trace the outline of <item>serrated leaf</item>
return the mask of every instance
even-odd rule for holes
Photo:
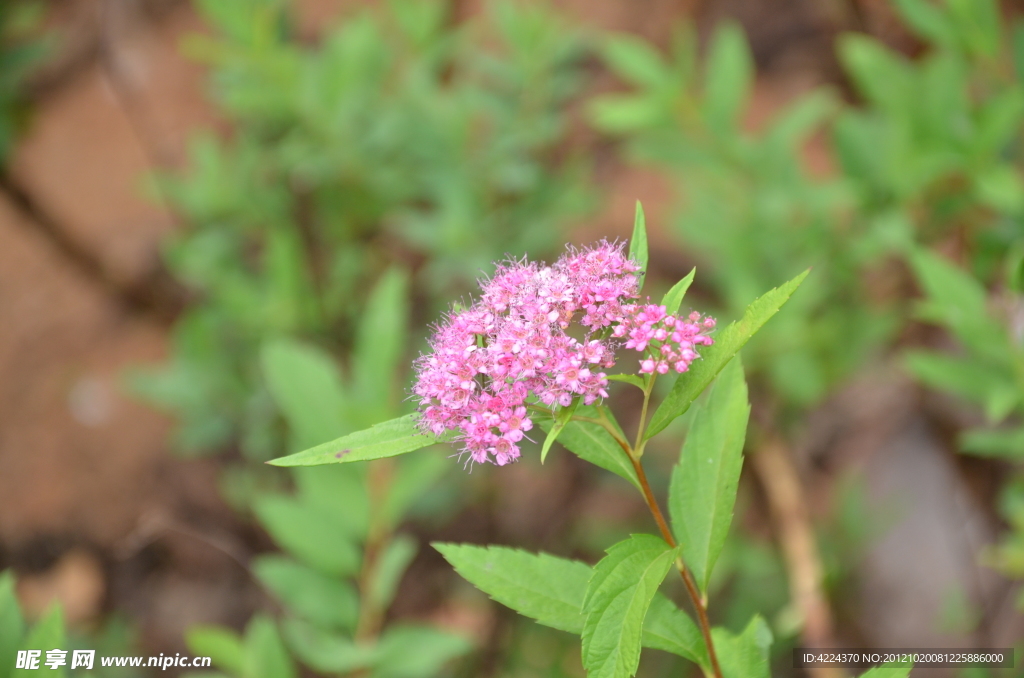
[[[691,661],[706,669],[710,667],[707,651],[700,629],[690,616],[681,610],[661,593],[657,593],[653,599],[644,622],[643,638],[642,642],[643,646],[672,653]]]
[[[543,465],[550,448],[565,427],[571,419],[580,402],[580,397],[575,397],[572,401],[570,405],[566,407],[561,407],[556,414],[552,425],[546,436],[542,447],[540,459]]]
[[[260,358],[265,381],[270,392],[292,430],[295,449],[302,449],[335,438],[349,428],[343,417],[345,402],[340,374],[336,363],[330,356],[316,348],[298,341],[282,339],[268,342],[262,348]]]
[[[583,607],[586,617],[582,634],[582,659],[589,678],[628,678],[635,675],[639,662],[644,620],[653,599],[676,557],[676,550],[656,536],[640,534],[632,536],[608,549],[607,554],[595,567],[584,598]]]
[[[581,633],[584,623],[581,608],[592,569],[584,563],[555,557],[544,553],[534,554],[515,549],[495,546],[486,547],[435,542],[433,545],[456,570],[460,575],[496,601],[547,626],[572,633]]]
[[[363,461],[401,455],[426,447],[438,441],[434,436],[422,434],[416,423],[419,415],[414,413],[397,418],[314,447],[299,453],[272,460],[268,463],[278,466],[308,466],[324,464]]]
[[[765,621],[759,615],[755,615],[741,634],[735,635],[723,628],[712,628],[712,638],[724,678],[770,678],[770,647],[773,641],[770,629]]]
[[[353,632],[358,614],[359,601],[353,586],[348,582],[326,576],[311,568],[284,556],[276,555],[265,555],[255,559],[251,566],[256,577],[293,612],[305,619],[327,629],[342,629]]]
[[[742,28],[734,22],[726,22],[717,28],[710,45],[704,83],[704,117],[709,127],[724,136],[734,132],[744,103],[748,95],[753,75],[753,59]]]
[[[231,676],[241,677],[244,670],[244,651],[241,637],[233,630],[218,626],[197,625],[189,628],[186,634],[186,644],[189,650],[193,655],[210,657],[213,665]]]
[[[400,624],[388,627],[382,635],[378,644],[378,657],[373,674],[374,678],[429,678],[438,674],[445,664],[472,649],[473,645],[466,637],[431,627]]]
[[[783,285],[761,296],[747,307],[742,318],[728,326],[715,336],[715,344],[702,350],[702,357],[692,363],[688,372],[677,377],[672,389],[653,415],[646,434],[648,439],[660,432],[673,420],[687,411],[693,402],[747,342],[787,301],[808,275],[808,270]]]
[[[278,632],[275,622],[269,616],[258,614],[248,622],[243,643],[244,650],[242,678],[295,678],[296,670],[292,660]]]
[[[20,647],[25,631],[25,622],[15,592],[13,571],[6,570],[0,573],[0,678],[5,678],[9,675],[16,663],[17,652]]]
[[[400,580],[408,567],[418,552],[418,545],[415,539],[406,535],[399,534],[391,541],[380,555],[368,589],[369,604],[373,605],[375,609],[386,610],[390,605],[397,591]]]
[[[346,532],[346,525],[321,509],[287,497],[266,495],[257,498],[254,504],[254,510],[261,523],[277,544],[301,561],[327,575],[336,576],[348,576],[358,571],[362,560],[360,551]]]
[[[641,202],[637,200],[636,204],[634,224],[628,255],[629,259],[639,264],[641,273],[640,284],[642,288],[647,269],[649,256],[645,214]]]
[[[741,359],[737,355],[721,373],[712,386],[706,402],[697,410],[671,478],[669,498],[669,509],[674,532],[680,545],[684,561],[690,569],[701,592],[705,592],[715,563],[724,545],[731,522],[742,463],[742,455],[750,409]]]
[[[640,485],[635,469],[626,452],[609,432],[600,425],[588,422],[570,421],[559,436],[559,440],[563,446],[584,460],[610,471],[624,478],[640,490]],[[598,412],[594,406],[580,406],[575,414],[597,419]],[[546,431],[553,425],[551,421],[541,420],[539,425]]]
[[[40,620],[35,624],[24,638],[18,649],[29,650],[41,650],[40,669],[14,669],[11,673],[12,678],[26,678],[39,675],[40,671],[45,671],[45,675],[63,678],[67,676],[67,666],[52,670],[45,666],[46,654],[48,650],[59,649],[65,646],[66,638],[62,611],[59,604],[53,603]]]
[[[673,315],[677,313],[685,296],[695,277],[695,267],[689,274],[675,284],[664,296],[660,304],[666,308],[666,313]]]

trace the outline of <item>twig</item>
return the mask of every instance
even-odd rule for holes
[[[785,444],[777,437],[767,436],[751,456],[752,466],[766,493],[776,533],[784,554],[792,599],[803,620],[802,640],[808,647],[825,648],[834,646],[832,614],[823,587],[823,570],[801,484]],[[838,678],[846,674],[840,669],[829,667],[807,669],[814,678]]]

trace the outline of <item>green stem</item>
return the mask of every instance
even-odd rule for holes
[[[644,397],[636,439],[633,448],[633,456],[637,459],[642,457],[646,441],[644,437],[646,430],[646,425],[647,413],[651,394],[657,376],[657,372],[653,372],[647,382],[644,389]]]

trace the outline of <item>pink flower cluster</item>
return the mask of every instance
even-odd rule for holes
[[[420,399],[421,428],[436,435],[454,430],[473,462],[504,465],[520,457],[519,443],[534,426],[526,411],[528,403],[567,407],[577,395],[586,405],[608,396],[605,369],[615,366],[615,350],[621,346],[641,352],[640,373],[684,372],[698,355],[695,347],[713,343],[705,332],[715,326],[713,320],[692,312],[686,320],[667,314],[664,306],[637,303],[639,266],[624,256],[621,246],[603,242],[594,247],[565,254],[551,267],[523,261],[501,265],[492,279],[483,283],[481,300],[469,309],[454,312],[438,327],[430,342],[431,352],[417,360],[418,377],[413,392]],[[582,327],[582,340],[567,334],[574,320]]]

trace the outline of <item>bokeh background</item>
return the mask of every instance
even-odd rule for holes
[[[26,619],[39,620],[58,602],[72,643],[116,654],[201,653],[223,639],[208,627],[248,628],[252,647],[281,644],[279,671],[219,667],[240,678],[287,678],[290,661],[304,674],[371,675],[328,641],[412,622],[447,634],[395,646],[412,657],[418,641],[441,650],[408,668],[378,667],[373,675],[582,676],[576,641],[493,604],[458,578],[428,542],[498,543],[588,560],[631,530],[650,530],[643,505],[627,485],[557,448],[542,468],[533,450],[515,467],[465,470],[440,447],[422,464],[361,476],[293,476],[262,462],[408,410],[409,363],[423,348],[429,325],[507,255],[552,260],[566,244],[629,236],[636,199],[645,206],[652,245],[649,289],[659,293],[697,266],[686,304],[730,321],[755,297],[812,266],[804,288],[744,353],[755,406],[736,520],[712,594],[715,622],[738,629],[760,612],[776,637],[774,673],[794,676],[787,650],[802,642],[857,646],[1012,646],[1024,640],[1017,581],[1024,573],[1024,497],[1015,471],[1024,455],[1021,263],[1024,256],[1024,26],[1019,5],[978,0],[562,0],[547,2],[272,0],[0,0],[0,569],[11,568]],[[368,622],[360,569],[396,543],[391,585]],[[350,540],[355,566],[338,565],[324,539],[337,515],[364,515]],[[686,427],[681,421],[648,455],[660,493]],[[645,652],[641,676],[697,675],[679,659]],[[365,517],[385,511],[363,484],[410,495],[383,525]],[[640,402],[624,389],[613,400],[623,424],[635,425]],[[318,608],[309,597],[352,605],[350,614]],[[320,526],[288,537],[291,518]]]

